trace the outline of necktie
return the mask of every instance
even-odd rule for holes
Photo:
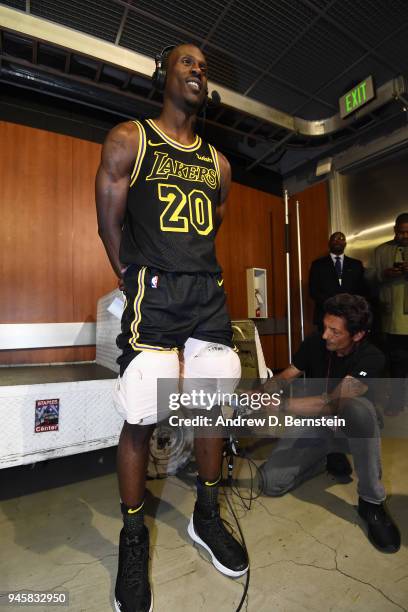
[[[338,279],[341,280],[342,272],[342,267],[341,260],[340,256],[336,256],[335,259],[335,268]]]

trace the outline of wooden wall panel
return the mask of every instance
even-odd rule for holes
[[[313,260],[327,253],[328,249],[329,217],[329,200],[327,183],[319,183],[291,197],[289,202],[290,220],[291,279],[293,332],[292,347],[295,352],[301,341],[300,326],[300,309],[297,238],[296,223],[296,200],[299,200],[299,210],[301,246],[302,287],[304,310],[305,336],[313,332],[313,310],[314,304],[309,295],[308,279],[310,267]]]
[[[72,228],[72,139],[52,133],[7,123],[0,121],[0,216],[1,266],[0,271],[2,282],[1,323],[24,323],[73,321],[72,248],[71,234]]]
[[[281,288],[285,286],[284,251],[284,235],[283,228],[284,216],[283,203],[281,198],[233,182],[228,200],[225,218],[216,240],[217,255],[224,272],[224,278],[230,315],[234,319],[247,318],[246,269],[252,267],[266,268],[268,272],[268,316],[280,318],[285,317],[285,296]],[[284,367],[287,363],[287,351],[278,336],[261,337],[267,364],[275,368]]]
[[[0,351],[0,364],[5,365],[30,364],[38,364],[61,363],[83,361],[91,361],[95,359],[95,347],[90,346],[84,347],[69,347],[45,348],[25,350],[8,350]]]
[[[99,298],[117,287],[117,281],[116,276],[112,270],[101,241],[98,235],[94,192],[95,188],[95,177],[100,159],[101,146],[95,143],[74,139],[73,144],[73,229],[72,234],[73,256],[73,276],[74,300],[73,304],[74,320],[92,322],[96,321],[96,305]]]
[[[116,281],[97,233],[94,197],[94,179],[100,155],[100,145],[44,131],[0,121],[0,209],[2,221],[0,232],[2,251],[0,270],[2,281],[2,300],[0,304],[0,321],[4,323],[75,322],[95,321],[97,298],[116,287]],[[66,348],[0,351],[0,364],[39,363],[89,360],[95,357],[95,347],[71,347]]]

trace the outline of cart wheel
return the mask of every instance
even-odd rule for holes
[[[158,424],[153,433],[150,441],[149,460],[147,471],[148,478],[161,478],[175,474],[190,461],[193,451],[193,432],[191,428],[180,427],[174,428],[164,424]]]

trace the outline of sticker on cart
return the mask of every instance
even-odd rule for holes
[[[59,431],[59,399],[46,399],[44,400],[36,400],[35,411],[35,433],[54,431]]]

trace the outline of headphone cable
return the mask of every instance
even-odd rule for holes
[[[238,443],[230,438],[226,445],[226,449],[223,458],[227,463],[227,480],[223,483],[222,487],[226,502],[230,513],[234,519],[241,540],[241,544],[249,560],[248,551],[242,529],[238,518],[235,512],[231,501],[229,492],[226,492],[228,488],[239,498],[244,509],[247,511],[251,509],[252,502],[260,496],[262,492],[262,486],[259,487],[259,491],[254,495],[253,490],[254,474],[251,467],[254,466],[256,471],[259,475],[259,479],[262,484],[261,474],[257,465],[244,453],[238,451]],[[250,469],[250,493],[249,497],[245,497],[239,490],[237,485],[234,486],[234,481],[232,477],[233,463],[234,455],[238,456],[248,461],[248,465]],[[250,581],[250,566],[248,566],[248,570],[246,574],[246,579],[242,596],[237,608],[234,612],[240,612],[248,594]]]

